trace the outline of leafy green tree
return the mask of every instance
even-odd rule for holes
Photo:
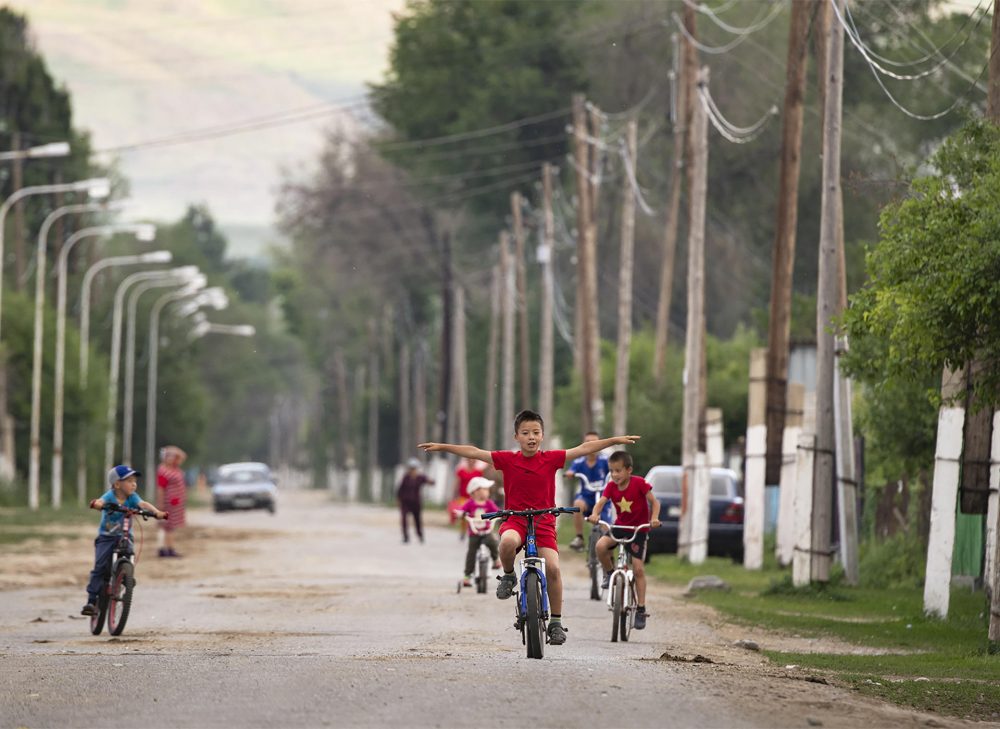
[[[852,373],[871,382],[900,381],[925,384],[945,367],[959,370],[975,359],[983,365],[974,383],[979,397],[986,407],[1000,404],[1000,331],[995,324],[1000,304],[1000,127],[975,119],[950,138],[932,158],[934,171],[913,181],[909,196],[884,208],[880,220],[881,240],[867,255],[868,283],[851,298],[852,305],[843,318],[853,345],[848,362]]]

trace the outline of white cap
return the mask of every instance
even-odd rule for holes
[[[486,478],[481,476],[471,478],[467,487],[467,492],[470,494],[476,490],[482,488],[490,489],[494,484],[495,482]]]

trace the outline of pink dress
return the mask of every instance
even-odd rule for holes
[[[160,465],[157,470],[158,503],[161,510],[167,511],[169,515],[162,525],[165,530],[170,531],[185,525],[185,519],[186,485],[183,472],[180,468]]]

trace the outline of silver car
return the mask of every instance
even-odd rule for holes
[[[243,462],[222,465],[218,469],[216,479],[211,488],[214,511],[219,512],[232,509],[250,509],[263,508],[274,514],[276,509],[277,490],[275,481],[268,466],[264,463],[252,462]]]

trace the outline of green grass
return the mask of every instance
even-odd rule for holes
[[[679,560],[675,555],[655,555],[647,570],[654,578],[683,586],[695,575],[717,575],[732,587],[728,592],[705,591],[692,598],[711,606],[732,622],[799,636],[834,639],[863,648],[885,650],[887,655],[764,652],[777,665],[793,664],[825,673],[830,680],[865,694],[913,708],[981,720],[996,720],[1000,711],[1000,656],[988,654],[988,618],[984,594],[958,589],[952,591],[948,619],[927,618],[922,611],[922,587],[865,588],[844,586],[836,574],[829,585],[793,588],[789,572],[769,561],[761,571],[749,571],[726,559],[712,558],[697,566]]]
[[[100,514],[85,507],[79,507],[75,505],[65,505],[58,511],[45,506],[33,511],[26,507],[0,507],[0,544],[15,544],[32,538],[47,540],[77,536],[78,532],[73,527],[92,524],[95,536],[100,518]]]

